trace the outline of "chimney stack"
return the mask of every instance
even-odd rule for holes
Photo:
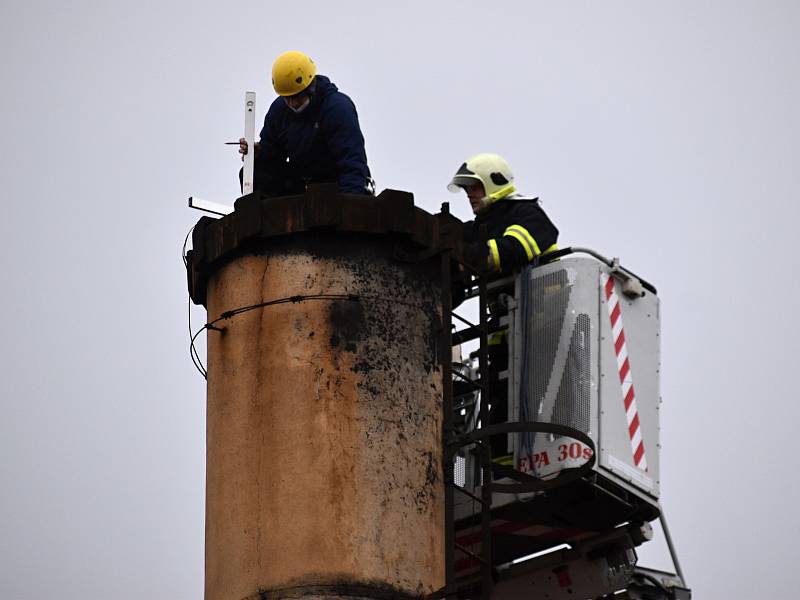
[[[450,348],[440,349],[443,283],[441,249],[445,244],[441,217],[414,207],[412,194],[387,190],[377,197],[338,194],[328,186],[319,186],[300,196],[271,199],[254,194],[238,199],[234,213],[217,220],[203,217],[195,228],[189,266],[189,288],[194,302],[207,306],[209,322],[224,316],[208,332],[206,546],[205,600],[239,600],[305,598],[309,600],[419,598],[444,586],[444,497],[442,463],[442,360],[450,360]]]

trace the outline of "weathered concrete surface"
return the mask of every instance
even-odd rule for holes
[[[295,295],[356,294],[360,300],[313,300],[258,308],[224,321],[225,333],[208,331],[208,383],[206,581],[206,600],[237,600],[262,597],[329,597],[347,589],[346,596],[380,597],[428,594],[444,585],[443,492],[441,465],[441,378],[436,353],[441,294],[435,270],[436,260],[414,265],[391,260],[391,246],[362,236],[328,238],[298,234],[289,239],[271,241],[263,254],[241,256],[211,275],[207,289],[209,321],[227,310]]]

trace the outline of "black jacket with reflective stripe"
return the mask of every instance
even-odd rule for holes
[[[479,241],[480,226],[485,225],[487,229],[487,241],[492,240],[496,242],[502,272],[508,272],[527,264],[530,260],[525,247],[518,238],[511,235],[505,235],[509,227],[516,225],[526,230],[536,243],[539,253],[544,253],[557,242],[558,231],[541,207],[537,198],[517,197],[512,196],[496,201],[472,221],[464,224],[464,240],[471,246],[469,254],[481,260],[481,264],[485,264],[490,251],[488,245]],[[537,255],[534,249],[533,256]]]

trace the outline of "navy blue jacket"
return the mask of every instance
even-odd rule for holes
[[[338,182],[340,191],[348,193],[371,193],[371,178],[366,156],[364,138],[361,132],[354,103],[325,76],[317,75],[315,82],[316,89],[307,108],[299,114],[292,112],[281,97],[276,98],[268,110],[260,136],[260,151],[255,160],[254,173],[254,188],[274,196],[303,193],[308,182]]]

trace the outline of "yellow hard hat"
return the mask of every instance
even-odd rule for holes
[[[275,61],[272,68],[272,83],[275,91],[278,95],[283,97],[295,95],[306,89],[312,82],[317,72],[315,64],[309,56],[299,51],[287,51],[280,55]]]

